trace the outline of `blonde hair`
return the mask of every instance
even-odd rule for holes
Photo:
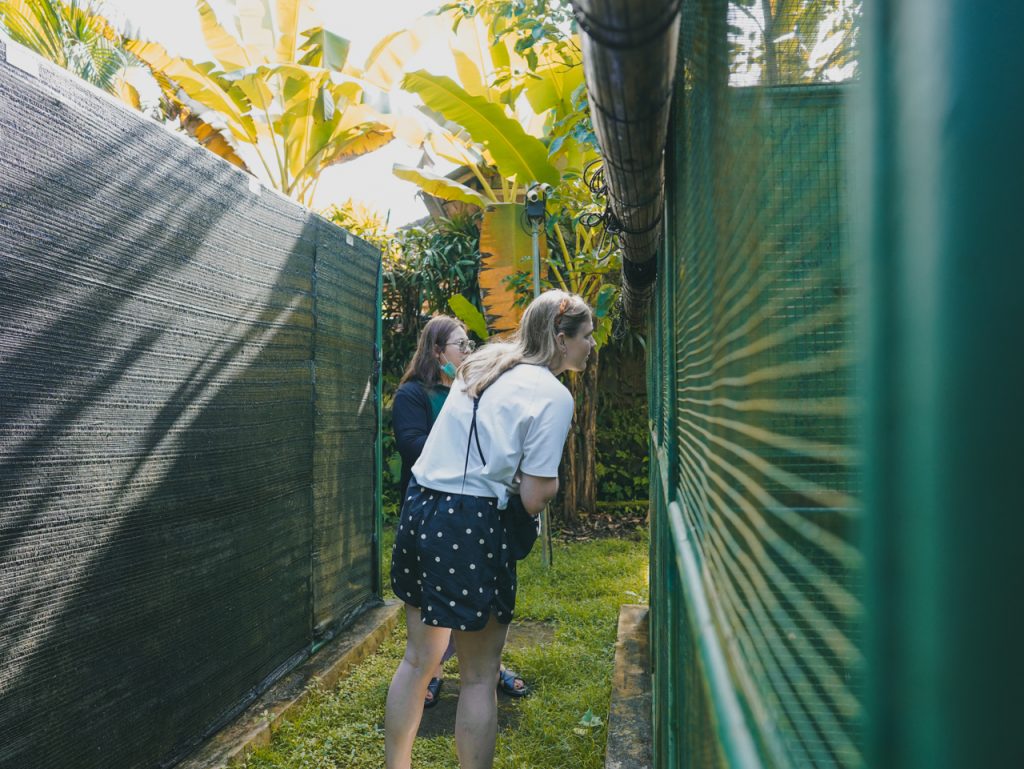
[[[471,397],[477,397],[502,374],[514,366],[524,363],[549,367],[558,360],[559,353],[556,337],[559,332],[574,338],[586,320],[594,321],[591,309],[581,297],[556,289],[547,291],[534,299],[526,309],[517,329],[507,341],[491,343],[484,346],[468,358],[459,369],[458,377],[466,383],[466,393]]]

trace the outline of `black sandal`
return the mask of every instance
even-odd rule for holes
[[[438,703],[444,679],[442,678],[431,678],[427,688],[428,693],[432,696],[429,698],[425,696],[424,701],[424,709],[428,709],[433,707]]]
[[[498,690],[511,697],[518,698],[528,696],[531,691],[525,680],[519,674],[507,669],[500,669],[497,685]],[[522,688],[516,688],[515,683],[517,679],[523,683]]]

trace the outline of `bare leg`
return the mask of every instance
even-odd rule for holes
[[[407,644],[404,656],[392,680],[387,697],[385,717],[385,757],[387,769],[410,769],[412,747],[422,716],[424,698],[429,681],[449,641],[449,628],[429,627],[420,622],[420,609],[406,604]]]
[[[499,623],[493,613],[482,631],[453,631],[459,658],[460,690],[455,729],[455,736],[461,769],[492,769],[495,750],[497,727],[496,677],[507,632],[508,625]]]
[[[443,678],[443,666],[445,662],[455,654],[454,640],[450,636],[448,645],[444,652],[438,665],[432,677],[439,680]],[[425,696],[425,704],[432,702],[433,698],[429,689]]]

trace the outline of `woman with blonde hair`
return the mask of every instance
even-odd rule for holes
[[[406,493],[393,552],[391,579],[395,594],[406,603],[407,647],[388,691],[385,720],[385,748],[387,769],[410,769],[412,745],[419,726],[427,686],[452,632],[459,657],[461,686],[454,733],[461,769],[492,768],[497,729],[496,680],[508,625],[514,615],[517,557],[525,556],[520,519],[538,515],[558,490],[558,467],[573,414],[573,397],[555,376],[567,370],[582,371],[594,346],[592,311],[580,297],[557,290],[544,293],[528,306],[511,340],[487,345],[465,359],[411,473],[413,477]]]
[[[411,475],[411,469],[420,456],[427,437],[447,397],[458,368],[477,345],[468,337],[465,325],[458,319],[443,315],[431,317],[421,331],[415,352],[402,377],[392,403],[391,420],[397,448],[401,458],[400,499],[405,499]],[[511,697],[523,697],[531,692],[523,676],[501,665],[497,682],[498,690]],[[456,653],[451,639],[428,685],[423,708],[431,708],[438,704],[443,683],[443,664]]]

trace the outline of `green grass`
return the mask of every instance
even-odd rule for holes
[[[499,732],[495,763],[496,769],[599,769],[603,764],[618,613],[621,603],[647,603],[647,532],[628,540],[607,540],[555,545],[553,569],[542,569],[539,546],[520,566],[516,619],[551,622],[556,628],[553,643],[505,653],[504,661],[527,676],[535,694],[514,704],[522,716],[516,728]],[[405,647],[404,622],[378,650],[332,690],[317,690],[294,717],[279,728],[269,747],[259,749],[246,763],[247,769],[380,769],[383,765],[383,716],[387,688]],[[453,737],[417,738],[413,764],[424,769],[458,769]],[[589,709],[602,720],[602,726],[584,729],[578,722]],[[384,548],[388,554],[393,533],[388,531]],[[457,659],[446,664],[457,670]]]

